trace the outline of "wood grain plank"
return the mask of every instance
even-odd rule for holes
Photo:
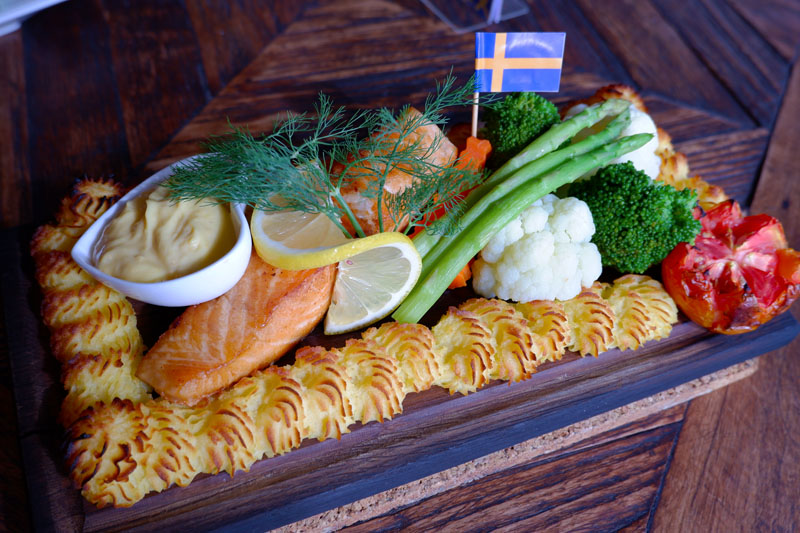
[[[553,457],[505,471],[449,491],[406,509],[344,529],[355,532],[393,529],[411,525],[415,528],[442,531],[471,531],[489,529],[502,531],[569,530],[609,530],[630,524],[647,516],[680,423],[639,432],[605,443],[579,450],[568,448]],[[476,494],[481,494],[477,504]]]
[[[727,0],[748,22],[758,29],[764,38],[787,60],[792,60],[796,57],[800,43],[800,34],[798,30],[800,26],[800,5],[794,0],[765,0],[758,2],[754,2],[746,0]]]
[[[139,166],[165,144],[175,131],[210,99],[197,42],[185,8],[181,3],[152,0],[132,2],[107,1],[102,1],[102,16],[108,28],[112,63],[114,68],[114,87],[118,95],[129,152],[130,166]]]
[[[420,106],[436,81],[441,79],[453,68],[463,81],[471,75],[474,62],[474,38],[470,35],[454,36],[445,24],[427,15],[421,15],[386,1],[363,2],[349,1],[322,4],[306,10],[302,18],[287,27],[285,32],[276,38],[193,120],[177,134],[168,147],[146,166],[149,171],[162,167],[170,162],[201,151],[200,141],[211,135],[228,131],[228,120],[237,125],[248,125],[253,132],[269,131],[275,119],[288,110],[300,112],[310,109],[321,90],[331,95],[338,104],[354,107],[381,106],[396,107],[407,102]]]
[[[31,220],[32,212],[31,187],[27,146],[28,138],[22,34],[19,30],[0,38],[0,72],[4,73],[0,78],[0,156],[0,227],[12,227]]]
[[[600,35],[578,6],[572,2],[555,3],[541,0],[528,2],[529,14],[507,21],[501,27],[493,28],[488,31],[536,31],[567,32],[564,61],[566,72],[593,73],[602,76],[611,83],[632,83],[632,78],[619,61],[604,39]],[[558,96],[562,96],[563,91],[559,91]]]
[[[796,414],[800,408],[800,400],[797,395],[797,384],[800,379],[800,342],[796,341],[786,348],[762,357],[759,372],[750,379],[734,384],[691,403],[654,521],[655,531],[693,530],[744,531],[797,531],[800,527],[800,510],[797,505],[797,489],[800,485],[800,447],[796,438],[800,427]]]
[[[687,155],[691,175],[698,174],[706,180],[722,187],[728,195],[744,205],[748,205],[752,196],[759,170],[769,138],[769,132],[765,129],[737,131],[675,143],[676,149]]]
[[[29,323],[25,316],[34,315],[41,299],[32,289],[31,279],[19,280],[14,273],[15,269],[33,269],[32,260],[26,252],[32,231],[28,226],[26,229],[14,228],[0,233],[4,260],[1,276],[6,331],[14,332],[7,339],[17,416],[17,429],[27,485],[28,508],[35,511],[31,515],[32,526],[38,530],[76,531],[81,529],[84,519],[79,495],[71,488],[60,459],[59,445],[63,432],[55,420],[64,392],[58,380],[58,366],[52,357],[36,360],[35,351],[47,349],[47,341],[42,327]],[[23,495],[23,491],[17,490],[17,495]],[[31,352],[30,346],[39,347]]]
[[[772,48],[754,28],[741,18],[736,11],[724,3],[705,0],[698,2],[672,2],[664,0],[654,0],[664,17],[671,22],[686,43],[702,57],[705,64],[728,89],[750,115],[762,126],[769,126],[775,117],[788,71],[789,64]]]
[[[667,95],[691,106],[715,111],[739,122],[743,125],[751,125],[752,121],[740,106],[681,38],[674,28],[662,16],[650,1],[628,0],[613,2],[593,2],[589,0],[580,0],[578,3],[611,48],[620,62],[624,64],[638,86],[645,90]]]
[[[674,142],[684,142],[689,140],[729,133],[741,130],[739,124],[727,117],[701,109],[691,107],[661,95],[645,92],[643,96],[649,112],[658,126],[668,132]]]
[[[357,105],[396,105],[398,100],[419,103],[424,96],[418,76],[433,80],[436,74],[443,75],[452,64],[456,64],[466,76],[469,71],[473,44],[471,36],[453,37],[442,23],[381,2],[371,3],[357,9],[345,2],[325,5],[306,11],[302,19],[288,27],[285,35],[278,37],[202,113],[177,135],[169,147],[147,166],[149,171],[155,171],[171,162],[201,151],[199,142],[210,134],[227,131],[227,118],[239,125],[247,125],[254,131],[268,131],[277,116],[287,109],[298,111],[309,107],[320,89],[335,95],[340,103]],[[701,110],[685,109],[658,96],[648,95],[648,102],[662,102],[655,110],[660,124],[663,119],[668,130],[676,129],[676,139],[688,138],[688,131],[696,132],[693,137],[722,133],[740,127],[734,120]],[[581,68],[566,68],[560,92],[552,98],[556,104],[587,96],[603,85],[628,80],[581,71],[590,64],[586,64]],[[425,38],[421,41],[398,38],[403,26],[418,27]],[[441,41],[449,53],[444,60],[433,52]],[[378,52],[366,60],[366,43],[373,43]],[[306,62],[294,61],[297,56],[311,56]],[[570,19],[581,17],[570,7]],[[543,6],[538,6],[541,13],[551,13]],[[546,18],[553,29],[557,23]],[[424,63],[425,69],[414,66],[420,62]],[[313,53],[311,49],[320,49],[326,52]],[[347,31],[355,26],[359,31]]]
[[[560,89],[558,93],[545,95],[547,99],[559,106],[571,101],[588,97],[592,95],[601,87],[619,82],[618,78],[607,77],[602,75],[589,72],[582,72],[565,65],[563,72]]]
[[[800,114],[800,61],[795,65],[766,155],[762,171],[762,176],[757,187],[752,207],[755,212],[767,212],[781,220],[789,243],[794,249],[800,249],[800,219],[797,215],[800,208],[800,185],[797,178],[800,174],[800,161],[797,156],[797,142],[800,137],[800,123],[797,118]]]
[[[649,515],[645,515],[635,520],[626,526],[623,527],[618,530],[617,533],[635,533],[644,532],[648,530]]]
[[[65,467],[60,457],[60,447],[58,443],[63,434],[63,430],[54,427],[51,431],[27,435],[19,440],[23,449],[24,467],[28,484],[28,491],[33,527],[34,531],[51,531],[68,533],[82,530],[85,521],[80,494],[72,486],[68,478],[64,474],[54,477],[50,472],[63,472]]]
[[[31,526],[30,522],[25,474],[22,467],[22,458],[18,439],[7,438],[18,434],[18,429],[13,391],[12,374],[6,350],[0,350],[0,435],[4,439],[3,444],[0,448],[0,462],[3,466],[2,473],[0,477],[0,518],[0,532],[29,530]],[[7,346],[7,340],[6,321],[1,304],[0,307],[0,346]],[[0,296],[0,305],[2,302],[2,296]]]
[[[49,338],[45,327],[29,320],[37,316],[41,303],[41,296],[31,275],[20,279],[15,272],[33,272],[33,262],[29,255],[29,244],[33,231],[31,227],[5,229],[0,235],[4,261],[2,272],[3,300],[7,329],[11,333],[7,341],[16,395],[18,433],[21,437],[40,431],[57,431],[59,426],[55,421],[64,393],[58,378],[60,369],[58,364],[52,356],[39,358],[38,352],[49,353]]]
[[[75,179],[85,174],[97,176],[113,173],[120,179],[125,178],[131,165],[123,120],[114,86],[109,36],[100,6],[94,1],[59,4],[34,16],[25,23],[22,29],[25,54],[26,86],[29,117],[29,146],[32,195],[36,199],[33,210],[33,221],[42,221],[51,217],[59,200]]]
[[[216,94],[256,56],[258,52],[276,36],[303,11],[304,3],[292,0],[281,0],[265,3],[252,0],[235,0],[228,2],[214,2],[207,0],[186,0],[185,5],[197,38],[210,94]]]
[[[486,476],[538,461],[546,461],[564,454],[595,446],[658,427],[682,421],[688,400],[752,375],[758,368],[758,360],[749,360],[660,393],[557,430],[430,476],[322,513],[277,529],[275,533],[288,533],[325,530],[330,531],[389,514],[396,510],[409,507],[441,493],[473,482]]]

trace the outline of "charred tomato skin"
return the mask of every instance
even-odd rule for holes
[[[691,245],[682,242],[662,261],[662,277],[665,288],[685,315],[696,323],[714,332],[728,334],[738,334],[752,331],[786,309],[798,297],[798,285],[792,285],[770,305],[762,306],[743,278],[740,285],[732,284],[727,280],[720,284],[708,276],[708,271],[701,268],[705,261],[698,260],[699,251]]]
[[[712,331],[727,334],[737,334],[751,331],[787,309],[800,294],[800,261],[797,253],[787,247],[782,227],[776,219],[767,215],[743,217],[737,202],[730,201],[719,204],[700,218],[704,228],[693,244],[681,243],[662,261],[662,276],[665,287],[680,309],[693,321]]]

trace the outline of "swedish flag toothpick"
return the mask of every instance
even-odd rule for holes
[[[476,58],[475,63],[478,92],[523,91],[546,92],[557,92],[559,88],[564,51],[565,33],[476,33]]]
[[[566,34],[561,32],[489,33],[479,32],[475,34],[476,105],[479,92],[525,91],[542,92],[555,92],[559,90]],[[477,129],[477,104],[473,113],[473,136]]]

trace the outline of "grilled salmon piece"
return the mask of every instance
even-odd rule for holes
[[[398,146],[401,148],[415,147],[412,153],[435,167],[448,167],[456,160],[457,149],[436,124],[421,121],[421,113],[411,106],[399,119],[399,124],[408,126],[419,123]],[[386,168],[378,164],[366,163],[349,168],[348,174],[351,179],[341,190],[342,198],[348,205],[367,236],[381,232],[376,198],[365,194]],[[416,179],[407,167],[398,166],[389,170],[386,176],[382,194],[386,205],[391,202],[391,197],[401,193],[413,185]],[[385,206],[380,218],[383,222],[383,231],[400,231],[406,226],[407,220],[394,221],[389,211]],[[387,152],[393,148],[399,136],[399,132],[393,132],[383,136]],[[333,176],[340,175],[344,170],[344,165],[335,161],[331,171]],[[345,216],[341,222],[352,235],[355,231],[349,219]]]
[[[322,318],[329,307],[335,275],[335,265],[310,270],[288,271],[271,266],[253,254],[244,276],[229,292],[211,301],[192,306],[179,316],[145,356],[138,369],[137,376],[149,384],[162,396],[185,405],[193,405],[203,398],[233,383],[252,372],[273,362],[309,333]]]

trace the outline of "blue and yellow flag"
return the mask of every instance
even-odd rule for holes
[[[475,63],[477,92],[519,91],[557,92],[559,88],[564,51],[565,33],[543,33],[539,32],[517,33],[485,33],[477,32],[476,37],[476,58]]]

